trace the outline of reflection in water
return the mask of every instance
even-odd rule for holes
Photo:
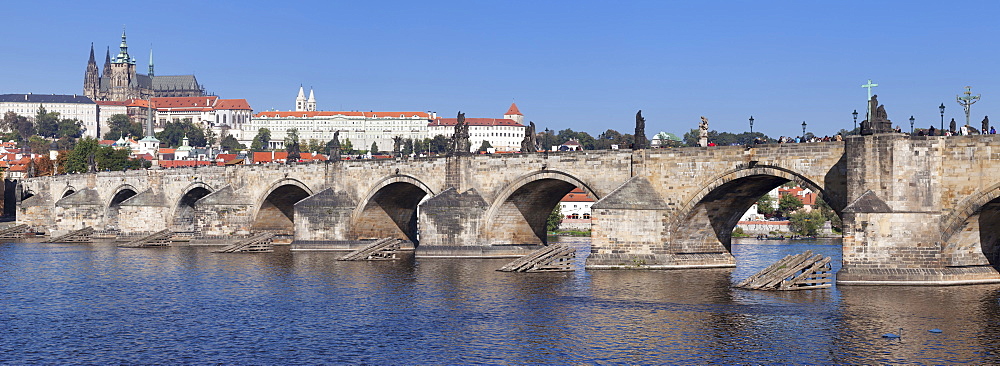
[[[583,271],[589,239],[559,238],[581,248],[575,273],[507,273],[494,271],[508,261],[497,259],[415,259],[411,256],[400,261],[336,262],[341,253],[293,252],[278,246],[275,253],[241,254],[211,254],[213,247],[182,246],[159,249],[119,249],[112,242],[87,245],[22,243],[0,244],[0,363],[185,363],[314,364],[347,363],[397,364],[540,363],[713,363],[736,364],[785,363],[997,363],[1000,310],[998,286],[929,287],[845,287],[814,291],[765,292],[734,289],[729,286],[786,255],[809,250],[834,257],[835,270],[840,266],[840,244],[835,241],[804,242],[744,241],[732,245],[739,265],[734,269],[656,271]],[[882,339],[881,334],[904,328],[902,340]],[[939,334],[926,332],[934,327],[944,330]]]

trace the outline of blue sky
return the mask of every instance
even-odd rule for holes
[[[636,110],[643,109],[649,136],[658,131],[681,133],[696,127],[700,116],[706,116],[715,130],[736,132],[747,131],[749,115],[755,118],[755,130],[774,136],[799,134],[804,120],[810,131],[823,136],[852,126],[851,110],[864,113],[866,90],[860,87],[869,77],[880,85],[875,91],[893,123],[908,129],[908,117],[913,114],[919,127],[939,124],[938,104],[946,104],[946,119],[965,120],[955,97],[967,84],[984,97],[971,110],[974,126],[1000,104],[1000,75],[995,70],[999,52],[992,42],[1000,36],[998,2],[952,4],[926,1],[637,1],[633,2],[461,1],[339,1],[7,2],[0,34],[7,46],[0,56],[0,93],[82,93],[82,82],[91,41],[98,50],[99,64],[108,45],[116,53],[122,25],[127,25],[129,50],[145,73],[150,45],[154,47],[157,75],[195,73],[208,90],[224,98],[247,98],[254,110],[291,110],[299,84],[315,88],[320,110],[433,111],[450,118],[460,110],[472,117],[500,117],[512,101],[541,129],[575,129],[597,134],[609,128],[631,132]]]

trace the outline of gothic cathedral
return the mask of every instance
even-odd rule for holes
[[[108,48],[102,74],[98,73],[93,44],[91,46],[90,55],[85,74],[84,83],[84,95],[96,101],[126,101],[132,99],[147,99],[153,97],[189,97],[202,96],[206,94],[204,88],[198,84],[194,75],[177,75],[155,76],[151,50],[150,55],[148,75],[136,73],[136,60],[129,55],[124,29],[123,30],[119,52],[113,59]]]

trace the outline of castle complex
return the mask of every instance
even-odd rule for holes
[[[93,43],[91,46],[90,55],[85,74],[83,89],[85,96],[97,101],[126,101],[132,99],[147,99],[151,97],[191,97],[202,96],[206,94],[204,89],[197,81],[194,75],[176,75],[154,76],[153,56],[151,50],[148,71],[148,75],[136,73],[136,60],[129,55],[126,40],[126,35],[123,29],[119,53],[113,59],[108,48],[103,70],[100,74],[95,59]]]

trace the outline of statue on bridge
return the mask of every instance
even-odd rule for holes
[[[708,147],[709,123],[707,118],[701,115],[701,121],[699,125],[699,146],[704,147]]]
[[[636,115],[636,121],[634,139],[634,144],[633,149],[646,149],[647,141],[645,133],[645,120],[641,114],[641,110],[639,110]]]
[[[339,138],[339,130],[334,132],[333,138],[328,145],[329,151],[329,157],[328,161],[340,161],[341,148]]]
[[[287,148],[286,164],[290,165],[296,163],[301,158],[300,149],[300,145],[297,139],[292,139],[291,144]]]
[[[399,157],[400,155],[400,150],[402,143],[403,138],[400,136],[395,136],[392,138],[393,142],[393,153],[394,157]]]
[[[887,117],[887,114],[883,105],[879,105],[877,99],[877,95],[873,95],[869,101],[868,110],[869,118],[863,121],[861,125],[861,135],[870,135],[878,133],[889,133],[894,132],[891,122]]]
[[[533,153],[538,151],[536,138],[535,131],[535,124],[529,121],[529,125],[526,129],[525,136],[521,143],[520,152],[523,153]]]
[[[471,143],[469,140],[469,128],[465,121],[465,113],[459,112],[457,117],[457,121],[451,143],[452,143],[451,154],[453,156],[470,154],[471,147]]]
[[[988,134],[989,129],[990,131],[990,126],[988,118],[988,116],[984,116],[984,118],[982,122],[982,134]]]

